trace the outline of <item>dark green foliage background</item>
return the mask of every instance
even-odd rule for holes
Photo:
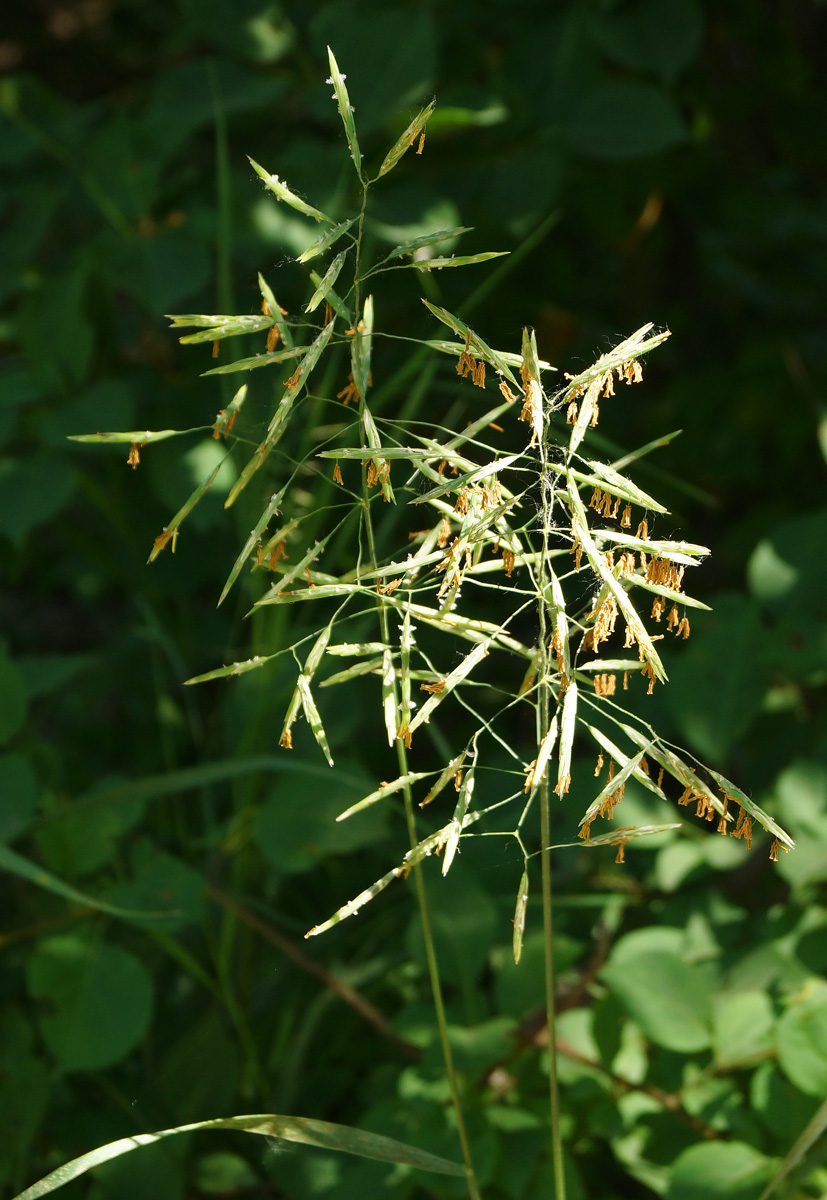
[[[292,3],[263,0],[42,0],[4,8],[0,41],[0,531],[4,540],[0,669],[0,951],[0,1181],[10,1195],[62,1161],[117,1136],[225,1114],[276,1111],[355,1123],[455,1157],[411,897],[401,885],[316,944],[300,935],[399,860],[405,832],[395,810],[336,827],[330,818],[392,772],[367,688],[324,711],[338,765],[330,773],[309,741],[289,757],[276,744],[295,675],[285,664],[234,682],[183,689],[184,678],[284,644],[297,630],[269,617],[243,622],[251,585],[216,612],[215,602],[240,544],[262,507],[253,496],[226,513],[210,494],[185,526],[176,554],[145,565],[152,541],[213,462],[208,436],[146,448],[138,471],[126,468],[124,447],[96,450],[65,441],[67,433],[209,425],[232,391],[197,375],[212,366],[208,347],[181,348],[167,330],[164,312],[256,311],[259,268],[292,312],[305,300],[292,258],[305,244],[302,222],[263,193],[244,157],[248,153],[324,210],[346,213],[350,181],[340,122],[324,83],[328,42],[347,75],[366,161],[379,162],[408,110],[438,97],[423,157],[409,156],[376,195],[376,242],[459,223],[473,226],[460,251],[517,250],[552,212],[558,223],[478,301],[472,323],[491,344],[518,350],[521,326],[534,325],[542,357],[572,371],[649,319],[674,333],[647,365],[645,384],[604,403],[600,431],[611,457],[677,428],[684,433],[638,469],[640,482],[674,510],[669,529],[714,549],[693,583],[712,608],[668,662],[672,684],[649,702],[654,723],[743,786],[796,836],[800,848],[773,869],[763,837],[748,851],[685,818],[683,833],[636,845],[621,868],[600,852],[561,855],[558,872],[564,1103],[574,1196],[754,1197],[827,1092],[827,724],[827,497],[827,213],[824,147],[827,101],[818,76],[827,12],[820,3],[677,0],[401,0]],[[546,1196],[540,914],[531,900],[525,958],[517,969],[508,950],[519,865],[507,845],[491,838],[432,883],[452,1022],[485,1196],[517,1200]],[[455,1182],[227,1135],[136,1152],[72,1187],[99,1200],[202,1195],[345,1198],[460,1195]],[[377,326],[400,335],[436,336],[408,275],[378,298]],[[361,992],[389,1020],[397,1040],[380,1034],[284,949],[284,938]],[[433,299],[452,310],[506,259],[429,279]],[[564,841],[588,801],[589,761],[559,817]],[[827,1180],[818,1150],[788,1194],[819,1196]],[[159,921],[122,920],[83,899],[173,914]],[[26,876],[28,862],[84,894],[57,895]],[[623,819],[669,819],[630,793]],[[271,381],[255,381],[260,421]],[[452,393],[438,382],[432,402],[448,409]]]

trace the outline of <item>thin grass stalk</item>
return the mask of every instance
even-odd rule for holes
[[[547,769],[540,782],[542,902],[543,908],[544,958],[548,1053],[549,1108],[553,1180],[555,1200],[565,1200],[566,1194],[561,1130],[557,1060],[554,959],[553,954],[553,920],[550,809],[550,793]],[[538,692],[539,720],[539,740],[541,745],[550,729],[550,688],[551,656],[549,646],[548,596],[551,584],[548,566],[549,542],[554,494],[553,481],[549,479],[548,442],[545,432],[540,442],[542,505],[542,547],[538,609],[541,674]]]
[[[413,866],[414,883],[422,926],[429,977],[442,1052],[455,1116],[470,1200],[481,1200],[467,1133],[456,1071],[449,1039],[436,948],[434,943],[426,887],[421,862],[415,862]],[[371,571],[375,571],[378,564],[367,480],[367,464],[363,463],[361,468],[362,484],[362,502],[365,516],[364,523]],[[410,847],[414,850],[418,843],[412,793],[409,785],[404,788],[404,804]],[[377,593],[377,609],[382,641],[389,646],[388,610],[381,596]],[[400,775],[407,775],[409,771],[407,752],[403,738],[397,737],[395,742]],[[392,687],[393,700],[399,726],[408,714],[401,713],[397,684],[395,678]],[[360,437],[365,447],[367,442],[363,417],[365,402],[363,395],[360,399]]]
[[[430,982],[441,1047],[450,1089],[452,1103],[457,1123],[457,1130],[466,1172],[466,1178],[470,1200],[481,1200],[476,1177],[464,1117],[458,1082],[449,1039],[436,950],[433,938],[425,880],[421,862],[415,862],[413,866],[414,883],[421,920]],[[406,819],[411,849],[415,848],[418,842],[412,796],[410,786],[406,786],[403,793]],[[396,744],[400,775],[409,773],[407,754],[403,739],[397,739]]]

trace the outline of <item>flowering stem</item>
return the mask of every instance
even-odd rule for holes
[[[551,1144],[555,1200],[564,1200],[566,1195],[560,1118],[559,1091],[557,1073],[557,1056],[553,943],[552,874],[551,859],[550,802],[548,774],[546,769],[540,782],[542,899],[543,915],[546,1008],[548,1040],[548,1066]],[[541,672],[539,684],[539,735],[541,742],[546,736],[550,726],[550,676],[552,665],[549,643],[548,595],[551,585],[549,567],[549,535],[551,530],[554,489],[548,461],[548,445],[545,433],[540,441],[542,503],[542,548],[538,607]]]
[[[421,863],[417,860],[413,865],[413,876],[422,927],[426,959],[441,1048],[447,1076],[465,1170],[466,1182],[470,1200],[481,1200],[472,1159],[460,1094],[458,1080],[450,1044],[436,950],[433,937],[426,887]],[[362,464],[362,499],[365,532],[371,569],[376,571],[377,563],[374,533],[367,480],[367,464]],[[418,843],[411,788],[408,784],[404,789],[404,804],[410,847],[415,849]],[[388,610],[381,595],[377,594],[377,606],[382,642],[389,646],[389,632]],[[400,776],[409,774],[408,758],[404,738],[396,737],[395,742]],[[401,712],[400,700],[395,678],[393,684],[393,700],[399,728],[409,715]],[[365,404],[364,397],[360,397],[360,429],[363,445],[366,441],[362,416]]]

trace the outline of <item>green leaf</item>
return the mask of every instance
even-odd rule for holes
[[[563,117],[560,126],[564,142],[575,155],[606,161],[620,161],[653,155],[688,141],[689,131],[679,110],[667,93],[651,84],[626,79],[614,79],[584,90]]]
[[[99,910],[114,916],[125,918],[155,919],[165,916],[165,912],[142,911],[116,906],[94,897],[67,884],[48,871],[4,845],[0,845],[0,870],[7,871],[73,903]]]
[[[150,1020],[152,1005],[152,983],[147,970],[135,956],[120,947],[67,935],[45,939],[40,942],[27,964],[28,989],[32,997],[44,1005],[39,1014],[39,1024],[45,1041],[63,1070],[98,1070],[121,1061],[144,1037]]]
[[[34,375],[51,390],[60,392],[78,385],[83,381],[89,368],[94,347],[94,329],[86,313],[88,283],[85,269],[78,268],[70,272],[48,278],[42,287],[29,291],[20,309],[17,325],[24,353]]]
[[[22,727],[26,719],[28,704],[27,691],[24,680],[17,666],[7,654],[4,646],[0,643],[0,745],[7,743]]]
[[[78,475],[65,456],[40,451],[32,456],[0,459],[0,529],[16,548],[22,547],[32,530],[54,519],[72,498]]]
[[[666,1200],[758,1200],[763,1185],[773,1168],[773,1162],[749,1145],[735,1141],[716,1141],[697,1144],[682,1152],[673,1165],[666,1193]]]
[[[5,843],[19,836],[29,828],[35,813],[39,792],[39,785],[37,777],[28,762],[21,754],[0,754],[0,795],[2,799],[0,806],[0,843]]]
[[[265,1114],[203,1121],[153,1133],[136,1134],[102,1146],[69,1162],[18,1195],[14,1200],[35,1200],[78,1177],[94,1167],[142,1146],[150,1145],[162,1138],[202,1129],[236,1130],[352,1154],[385,1162],[401,1163],[432,1172],[462,1177],[466,1173],[461,1165],[384,1136],[361,1131],[351,1127],[305,1118]]]
[[[672,667],[671,682],[665,701],[683,736],[694,750],[715,763],[725,762],[735,744],[759,712],[770,680],[770,668],[764,650],[766,635],[755,606],[736,593],[715,596],[712,613],[693,623],[692,638]]]
[[[773,1007],[767,992],[757,991],[745,991],[716,996],[713,1012],[713,1045],[716,1063],[721,1067],[764,1054],[773,1048],[772,1032],[775,1021]]]
[[[827,1099],[820,1106],[799,1136],[784,1159],[783,1163],[763,1192],[759,1200],[768,1200],[779,1184],[806,1156],[815,1144],[822,1136],[827,1128]]]
[[[784,522],[760,542],[749,560],[748,575],[750,591],[762,608],[771,615],[774,626],[772,638],[768,639],[766,653],[786,677],[791,671],[807,680],[827,665],[827,640],[824,597],[827,592],[827,557],[816,550],[827,542],[827,506]]]
[[[821,1096],[827,1095],[827,986],[815,981],[804,989],[777,1022],[776,1039],[779,1065],[790,1080],[806,1095]]]
[[[653,939],[652,934],[663,934],[665,930],[640,930],[625,936],[617,943],[601,973],[601,977],[649,1039],[667,1049],[686,1054],[706,1049],[711,1042],[712,986],[707,974],[697,966],[684,962],[677,950],[661,944],[665,939]]]
[[[592,35],[602,50],[618,64],[636,71],[654,72],[666,83],[672,82],[695,57],[702,43],[704,20],[703,13],[696,0],[638,0],[638,2],[596,14],[591,26]]]
[[[266,800],[255,820],[255,841],[266,862],[284,874],[294,874],[310,869],[328,855],[339,856],[370,847],[383,836],[389,815],[387,806],[372,805],[357,820],[337,822],[336,817],[345,809],[356,805],[371,791],[372,779],[356,764],[329,766],[307,762],[294,762],[283,754],[279,759],[280,771],[268,786]]]

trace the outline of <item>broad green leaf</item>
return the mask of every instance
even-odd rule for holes
[[[652,84],[624,78],[610,79],[583,89],[568,107],[560,124],[563,141],[573,153],[582,157],[615,162],[654,155],[689,140],[689,130],[677,106],[666,92]]]
[[[272,175],[267,172],[251,158],[248,159],[256,172],[268,188],[280,199],[299,212],[312,218],[317,221],[324,221],[333,225],[333,220],[319,210],[308,204],[295,194],[281,181],[277,175]]]
[[[27,964],[27,978],[30,995],[44,1006],[38,1017],[43,1038],[63,1070],[98,1070],[121,1061],[144,1037],[150,1021],[152,1006],[152,981],[147,969],[133,954],[118,946],[87,940],[75,935],[60,935],[40,941]]]
[[[760,1200],[768,1200],[785,1177],[801,1163],[815,1144],[822,1136],[827,1128],[827,1100],[825,1100],[803,1130],[786,1156],[781,1165],[761,1195]]]
[[[312,313],[326,297],[339,275],[347,257],[347,251],[341,251],[334,259],[304,309],[305,313]]]
[[[704,32],[704,14],[697,0],[641,0],[632,5],[595,12],[589,31],[605,54],[621,66],[643,74],[654,73],[667,83],[673,82],[692,61],[701,46]]]
[[[602,979],[619,999],[646,1037],[667,1049],[686,1054],[697,1052],[708,1048],[711,1038],[711,983],[700,968],[686,963],[674,952],[664,949],[640,949],[630,940],[635,935],[627,935],[616,946],[601,974]]]
[[[275,868],[279,876],[296,875],[316,867],[326,859],[341,861],[344,856],[375,846],[385,835],[391,815],[390,806],[380,804],[369,807],[357,820],[337,822],[336,817],[344,807],[358,802],[374,786],[371,777],[357,762],[340,760],[332,767],[325,761],[280,752],[280,769],[264,784],[265,801],[256,814],[253,825],[255,843],[266,863]]]
[[[820,981],[812,981],[790,1004],[776,1025],[776,1044],[779,1065],[786,1076],[805,1094],[822,1097],[827,1093],[827,987]]]
[[[433,1172],[463,1177],[465,1169],[458,1164],[383,1136],[361,1131],[351,1127],[305,1118],[266,1114],[208,1120],[151,1133],[138,1133],[100,1147],[69,1162],[18,1195],[14,1200],[36,1200],[99,1165],[130,1151],[170,1136],[203,1129],[237,1130],[348,1153],[385,1162],[401,1163]]]
[[[331,73],[331,78],[326,82],[334,84],[334,98],[337,102],[338,107],[343,124],[350,152],[358,177],[362,180],[361,154],[358,142],[353,114],[354,110],[349,98],[344,76],[339,69],[332,51],[328,45],[328,56]]]
[[[4,645],[0,642],[0,745],[6,744],[18,733],[25,723],[28,709],[28,695],[24,679],[17,665],[8,655]]]
[[[77,473],[65,455],[44,450],[29,455],[24,453],[21,446],[12,454],[0,459],[0,511],[2,518],[0,529],[16,549],[24,546],[32,531],[53,521],[69,502],[75,492],[78,479]],[[62,441],[62,429],[57,440]]]
[[[23,834],[30,828],[36,812],[40,791],[40,786],[37,776],[28,761],[23,755],[14,753],[2,753],[0,757],[0,795],[2,799],[0,806],[0,844],[8,842]]]
[[[713,1010],[713,1046],[716,1063],[721,1066],[736,1065],[741,1061],[759,1057],[774,1049],[772,1033],[775,1022],[775,1016],[772,1003],[767,993],[762,991],[741,991],[719,995],[715,998]]]
[[[376,177],[380,178],[394,168],[416,139],[422,135],[435,107],[437,101],[433,100],[419,112],[409,124],[385,156]]]
[[[737,1141],[708,1141],[694,1145],[681,1152],[672,1166],[665,1200],[758,1200],[763,1185],[775,1164],[751,1146]]]

